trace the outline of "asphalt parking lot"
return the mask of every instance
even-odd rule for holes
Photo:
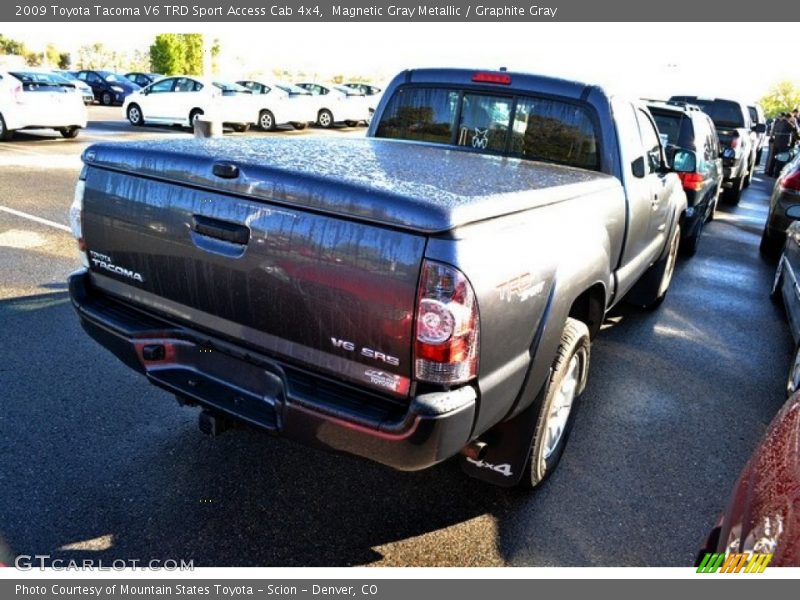
[[[212,439],[198,432],[196,410],[179,407],[172,397],[148,384],[92,341],[82,332],[66,294],[65,277],[79,265],[66,219],[83,147],[96,140],[189,135],[179,128],[132,128],[122,118],[120,108],[91,108],[91,126],[74,141],[31,132],[0,145],[0,462],[0,534],[17,553],[67,558],[194,560],[196,566],[493,565],[556,566],[675,566],[691,564],[703,538],[725,505],[736,477],[783,399],[783,386],[790,359],[791,337],[782,315],[767,299],[774,269],[759,257],[758,244],[772,181],[759,172],[738,207],[722,207],[705,231],[696,257],[679,262],[671,290],[661,308],[651,313],[625,306],[613,312],[593,347],[590,377],[560,469],[533,494],[493,488],[464,477],[453,461],[421,473],[399,473],[353,458],[329,455],[253,431],[237,430]],[[363,135],[364,127],[230,135]]]

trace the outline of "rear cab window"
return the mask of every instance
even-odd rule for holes
[[[508,94],[494,94],[484,91],[425,86],[404,86],[396,91],[383,113],[375,131],[375,137],[419,141],[453,146],[472,151],[549,162],[593,170],[600,170],[600,160],[597,127],[587,106],[564,99],[542,98],[510,90]]]

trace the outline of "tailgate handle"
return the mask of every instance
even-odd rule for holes
[[[225,241],[237,244],[244,245],[248,243],[250,236],[250,231],[248,227],[234,223],[219,220],[199,215],[193,215],[192,220],[192,229],[199,234]]]
[[[234,164],[226,162],[219,162],[214,164],[212,170],[214,175],[221,178],[231,179],[239,177],[239,167]]]

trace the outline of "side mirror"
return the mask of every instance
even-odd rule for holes
[[[638,178],[644,178],[646,174],[646,165],[644,157],[640,157],[633,161],[631,166],[633,175]]]
[[[794,219],[800,219],[800,205],[791,205],[786,209],[785,214],[788,217]]]
[[[766,133],[766,124],[762,123],[757,123],[753,128],[753,129],[756,133],[761,134]]]
[[[672,161],[672,169],[676,172],[681,173],[692,172],[696,171],[697,163],[695,153],[681,149],[677,149],[674,153]]]

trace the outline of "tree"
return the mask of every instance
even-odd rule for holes
[[[784,80],[773,85],[768,92],[760,101],[767,117],[771,118],[776,116],[780,113],[790,111],[800,106],[800,88],[793,82],[788,80]]]
[[[59,54],[58,63],[58,68],[65,70],[69,70],[72,64],[71,54],[67,52],[63,52]]]
[[[112,62],[115,57],[114,52],[107,50],[105,46],[101,43],[92,44],[81,46],[78,51],[78,67],[81,69],[103,69],[110,68]]]
[[[204,42],[202,34],[194,33],[187,34],[158,34],[150,48],[150,61],[154,71],[168,75],[181,74],[200,75],[203,71],[203,64]],[[219,51],[219,44],[216,39],[211,52],[213,58]]]
[[[24,56],[29,53],[28,52],[23,42],[7,38],[0,33],[0,54]]]

